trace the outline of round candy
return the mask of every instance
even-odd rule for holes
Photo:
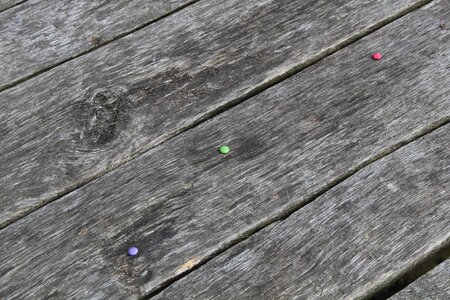
[[[220,153],[225,154],[229,153],[230,149],[228,146],[224,145],[219,148]]]
[[[380,60],[382,58],[382,54],[378,52],[377,52],[373,54],[372,57],[374,60]]]
[[[137,255],[138,252],[138,248],[133,246],[134,247],[130,247],[128,250],[128,254],[129,256],[133,256]]]

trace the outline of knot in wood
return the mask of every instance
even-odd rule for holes
[[[81,139],[91,147],[96,147],[103,146],[111,142],[116,136],[116,129],[123,100],[121,92],[109,89],[102,89],[100,90],[96,90],[88,100],[88,105],[89,107],[87,116],[88,118],[85,123],[85,127],[81,134]]]

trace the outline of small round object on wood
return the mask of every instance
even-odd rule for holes
[[[127,251],[129,256],[136,256],[138,253],[138,248],[134,246],[131,247],[127,249],[129,250]]]
[[[223,145],[219,147],[219,152],[223,154],[228,154],[230,152],[230,148],[227,146],[225,145]]]
[[[372,59],[376,60],[380,60],[382,58],[382,54],[379,52],[377,52],[372,55]]]

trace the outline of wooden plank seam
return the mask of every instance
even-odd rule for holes
[[[253,97],[283,81],[297,74],[305,69],[326,58],[344,48],[360,40],[366,36],[386,26],[400,18],[424,6],[433,0],[423,0],[369,27],[361,32],[342,41],[334,47],[325,48],[325,50],[313,56],[308,60],[295,66],[283,73],[275,77],[256,86],[251,90],[243,95],[232,100],[205,113],[189,124],[184,125],[171,132],[167,132],[155,143],[151,146],[143,147],[127,159],[113,163],[108,168],[103,170],[79,183],[69,186],[66,190],[56,194],[55,196],[47,199],[36,206],[23,211],[13,218],[0,222],[0,229],[4,228],[12,224],[18,220],[28,215],[34,211],[76,190],[94,180],[122,166],[143,154],[181,134],[194,128]],[[196,0],[185,6],[188,6],[201,0]],[[57,65],[58,66],[66,62],[75,58],[75,57]],[[97,47],[106,46],[106,42]],[[165,17],[161,18],[151,22],[151,24]],[[89,52],[78,55],[78,57]],[[185,7],[180,7],[178,11]],[[124,34],[122,37],[128,34]]]
[[[139,299],[144,300],[152,298],[174,283],[207,263],[213,259],[231,248],[244,241],[265,228],[277,222],[282,222],[299,210],[309,204],[358,172],[362,170],[370,165],[419,139],[450,123],[450,115],[436,122],[429,127],[419,132],[409,139],[399,142],[395,145],[382,151],[375,156],[356,166],[345,174],[343,174],[298,205],[294,205],[287,209],[261,221],[249,230],[244,232],[236,238],[228,241],[219,248],[207,255],[202,259],[196,261],[196,264],[192,264],[189,269],[183,270],[165,282],[161,284],[151,292]],[[382,286],[375,290],[366,297],[376,297],[381,294],[385,293],[387,289],[393,289],[393,283],[399,278],[392,278]],[[402,276],[411,276],[417,268],[423,267],[421,263],[412,270],[406,270]],[[449,242],[444,247],[444,253],[448,253]],[[423,263],[428,263],[431,257],[424,257]],[[442,255],[442,251],[438,251],[438,255]]]
[[[0,86],[0,92],[12,88],[17,85],[42,74],[75,59],[85,55],[98,49],[113,42],[131,34],[172,15],[202,0],[192,0],[180,6],[175,9],[164,14],[156,18],[142,24],[130,30],[124,32],[110,39],[102,41],[103,40],[95,40],[98,42],[92,47],[73,56],[56,63],[24,77],[19,79],[14,80],[11,82]],[[24,2],[29,1],[25,0]]]

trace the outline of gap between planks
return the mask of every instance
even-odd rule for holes
[[[268,81],[262,83],[256,86],[248,92],[205,114],[192,122],[162,136],[160,140],[151,147],[145,148],[135,153],[128,158],[111,165],[110,167],[56,195],[29,209],[25,210],[14,218],[4,222],[0,223],[0,230],[7,227],[26,216],[54,201],[69,194],[96,179],[124,165],[152,149],[194,128],[236,106],[272,87],[285,80],[312,66],[322,60],[360,40],[370,34],[415,11],[434,1],[432,0],[423,0],[379,22],[374,24],[356,35],[347,38],[335,46],[327,48],[302,63],[293,66],[292,68]],[[141,29],[156,22],[200,1],[201,0],[194,0],[152,21],[142,25],[113,39],[103,43],[94,48],[81,53],[71,58],[40,71],[3,89],[5,90],[65,63],[95,50]],[[447,117],[442,120],[437,121],[423,131],[414,135],[412,139],[400,142],[393,147],[374,157],[376,160],[386,155],[406,144],[449,122],[450,117]]]
[[[418,132],[410,138],[399,142],[391,147],[384,150],[379,153],[354,167],[346,173],[341,175],[305,200],[302,204],[295,205],[271,217],[261,221],[252,228],[244,232],[238,237],[225,244],[207,256],[190,269],[182,273],[177,275],[162,283],[150,293],[140,298],[140,300],[146,300],[155,296],[182,278],[201,267],[216,257],[220,255],[229,249],[246,240],[255,234],[274,223],[283,221],[299,210],[312,202],[358,172],[379,160],[387,156],[409,144],[429,134],[450,123],[450,116],[435,122],[428,127]],[[442,248],[438,249],[430,255],[423,258],[420,262],[404,272],[397,277],[389,278],[378,287],[375,287],[371,293],[367,295],[367,299],[384,299],[384,295],[392,295],[428,271],[432,268],[431,262],[438,257],[448,258],[450,254],[450,240],[446,240]],[[395,284],[403,279],[405,284]]]
[[[28,1],[29,0],[25,0],[18,2],[10,6],[5,8],[2,10],[0,10],[0,13],[2,13],[6,11],[22,4]]]
[[[424,299],[427,297],[434,299],[446,299],[450,298],[450,286],[448,285],[448,281],[450,278],[450,260],[448,259],[441,262],[434,268],[407,286],[402,290],[394,295],[389,299],[396,300],[403,300]],[[447,252],[447,256],[450,256],[450,253]],[[447,250],[450,252],[450,249]]]
[[[433,251],[430,255],[426,256],[415,265],[404,271],[398,276],[394,277],[387,281],[367,298],[371,300],[380,300],[390,298],[404,289],[409,285],[414,283],[418,279],[446,262],[446,261],[450,256],[450,240],[447,240],[442,247]]]
[[[122,38],[153,24],[182,10],[202,0],[192,0],[171,11],[168,12],[150,21],[144,23],[133,29],[124,32],[106,41],[102,42],[87,50],[81,52],[73,56],[63,60],[59,62],[44,68],[36,72],[19,79],[15,80],[10,83],[0,86],[0,92],[14,87],[26,81],[55,68],[70,61],[85,55],[111,43]],[[27,1],[26,1],[16,4],[18,5]]]

